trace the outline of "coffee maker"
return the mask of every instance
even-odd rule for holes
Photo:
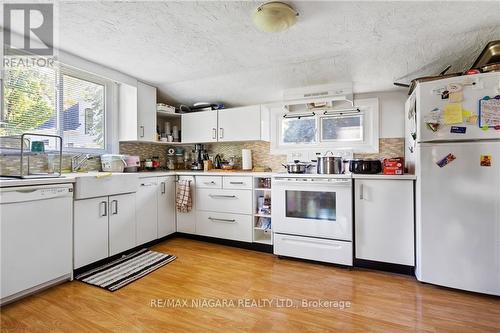
[[[203,170],[204,166],[204,162],[206,151],[205,153],[205,148],[203,144],[195,144],[193,152],[193,157],[192,170]]]

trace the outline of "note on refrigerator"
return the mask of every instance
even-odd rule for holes
[[[463,122],[462,105],[461,103],[450,103],[445,105],[443,112],[443,122],[447,125],[461,123]]]
[[[500,99],[496,98],[488,98],[487,100],[485,96],[480,102],[480,110],[479,117],[480,121],[479,126],[481,127],[485,126],[492,127],[500,126]]]

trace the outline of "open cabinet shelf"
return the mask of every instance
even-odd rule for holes
[[[271,202],[271,178],[268,176],[254,177],[254,191],[253,224],[253,242],[256,243],[271,245],[273,244],[273,238],[271,215],[271,211],[272,207]],[[260,211],[262,207],[267,211]],[[267,223],[271,223],[271,226],[266,226]]]

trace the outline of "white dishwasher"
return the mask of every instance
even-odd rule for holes
[[[40,289],[71,278],[72,268],[72,238],[73,188],[72,184],[56,184],[58,185],[29,186],[0,188],[0,208],[1,258],[0,267],[1,271],[0,304],[4,304]]]

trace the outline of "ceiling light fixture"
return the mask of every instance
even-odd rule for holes
[[[286,30],[296,23],[299,13],[288,4],[280,2],[269,2],[259,6],[253,14],[253,22],[258,29],[265,32],[280,32]]]

